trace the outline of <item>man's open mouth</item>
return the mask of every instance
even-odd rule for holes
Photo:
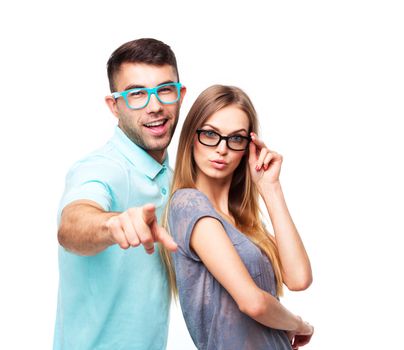
[[[165,119],[161,120],[148,123],[142,124],[146,127],[150,128],[157,127],[165,125],[168,120],[169,119]]]

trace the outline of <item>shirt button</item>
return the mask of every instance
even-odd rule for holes
[[[161,192],[163,195],[166,195],[167,191],[164,187],[163,189],[162,187]]]

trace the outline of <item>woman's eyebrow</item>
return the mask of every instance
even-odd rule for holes
[[[221,132],[220,129],[219,129],[212,125],[207,123],[206,123],[201,127],[207,126],[211,127],[211,128],[220,133]],[[240,129],[230,132],[229,135],[230,135],[243,131],[246,133],[248,133],[248,131],[243,128],[241,129]]]

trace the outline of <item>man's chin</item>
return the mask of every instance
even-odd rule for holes
[[[149,151],[165,151],[169,145],[171,141],[171,137],[170,139],[161,140],[149,142],[146,144],[146,148],[145,149]]]

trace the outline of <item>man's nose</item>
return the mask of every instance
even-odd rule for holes
[[[162,106],[157,97],[155,94],[151,94],[149,102],[146,108],[147,113],[154,113],[159,112],[162,108]]]

